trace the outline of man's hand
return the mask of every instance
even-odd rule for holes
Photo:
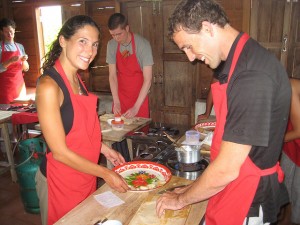
[[[22,55],[20,59],[22,60],[20,61],[26,61],[28,59],[28,55],[24,55],[23,56]]]

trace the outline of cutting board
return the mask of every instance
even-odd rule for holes
[[[156,201],[159,197],[159,195],[156,195],[152,196],[148,196],[143,203],[136,213],[133,218],[130,222],[130,225],[158,225],[156,224],[165,225],[180,225],[185,224],[186,221],[188,217],[191,207],[192,206],[188,206],[183,209],[175,211],[171,210],[166,210],[164,215],[160,218],[157,217],[156,212]]]
[[[112,190],[106,183],[102,186],[92,195],[85,200],[59,220],[55,225],[92,225],[97,221],[104,218],[120,220],[123,225],[170,225],[168,224],[177,225],[194,225],[199,223],[205,212],[207,204],[206,201],[194,204],[178,211],[166,210],[165,214],[160,220],[156,215],[155,208],[156,204],[156,200],[159,196],[158,192],[162,191],[166,188],[170,188],[176,186],[190,183],[193,181],[172,175],[171,181],[159,189],[148,192],[133,192],[119,193]],[[101,205],[94,199],[93,195],[105,192],[107,191],[111,191],[121,199],[124,201],[124,204],[111,208],[106,208]],[[146,220],[140,221],[141,213]]]

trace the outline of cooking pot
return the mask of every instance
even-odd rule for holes
[[[178,162],[183,163],[195,163],[200,161],[201,159],[201,155],[200,148],[201,150],[201,146],[200,144],[198,145],[182,145],[175,147],[176,153],[177,151],[177,156]]]

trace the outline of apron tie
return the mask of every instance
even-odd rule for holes
[[[283,181],[284,177],[284,173],[278,161],[275,166],[272,167],[267,169],[261,170],[261,176],[267,176],[272,174],[276,172],[277,172],[278,176],[278,180],[281,184]]]

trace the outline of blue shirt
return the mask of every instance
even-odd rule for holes
[[[4,45],[5,51],[17,51],[17,50],[16,46],[14,42],[13,43],[9,42],[5,42]],[[26,55],[25,50],[23,45],[19,43],[15,43],[17,44],[20,51],[21,56],[22,55]],[[0,74],[1,73],[7,70],[3,65],[4,64],[0,63]],[[0,44],[0,61],[1,63],[2,57],[2,45],[3,41],[1,41]]]

